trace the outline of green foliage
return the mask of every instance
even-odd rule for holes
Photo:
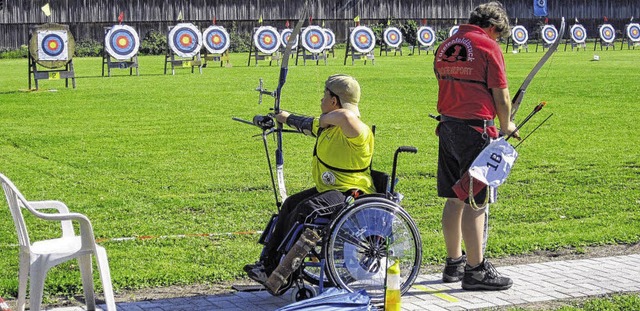
[[[88,40],[77,41],[75,47],[75,56],[80,57],[99,57],[103,55],[103,44],[99,42],[92,39],[86,39]]]
[[[19,58],[27,58],[28,56],[28,48],[26,45],[22,45],[19,49],[15,49],[15,50],[10,49],[0,48],[0,59]]]
[[[416,31],[417,33],[418,26],[417,22],[414,20],[408,20],[403,24],[399,25],[399,28],[402,34],[403,38],[405,42],[412,46],[417,46],[418,44]]]
[[[155,30],[152,30],[146,34],[143,40],[142,40],[139,52],[140,55],[160,55],[165,53],[167,46],[167,35]]]
[[[268,97],[258,106],[255,88],[262,77],[268,90],[277,87],[279,67],[264,61],[246,67],[246,53],[231,53],[232,68],[209,66],[201,73],[177,69],[175,76],[163,74],[163,56],[139,56],[141,76],[129,76],[129,70],[114,70],[110,78],[99,77],[101,58],[74,58],[78,89],[66,88],[61,80],[40,80],[40,91],[26,91],[25,59],[0,59],[4,74],[0,88],[2,134],[0,138],[0,168],[30,200],[55,199],[66,202],[72,210],[86,214],[91,220],[98,239],[143,236],[169,236],[206,233],[212,236],[100,242],[108,253],[115,290],[180,284],[213,283],[243,277],[242,265],[255,261],[259,253],[258,234],[225,234],[261,231],[275,209],[262,142],[259,129],[232,120],[232,116],[250,120],[254,115],[269,113]],[[548,114],[555,115],[517,149],[520,156],[492,209],[488,256],[495,257],[568,247],[580,249],[592,245],[639,242],[640,164],[638,153],[637,91],[640,73],[639,50],[599,51],[600,61],[592,61],[593,53],[557,51],[530,85],[516,120],[521,120],[541,100],[549,103],[521,132],[525,136]],[[325,78],[334,72],[355,75],[362,87],[361,116],[366,123],[377,125],[374,168],[387,172],[391,170],[393,152],[400,144],[417,146],[419,153],[399,157],[398,188],[405,196],[403,204],[421,229],[425,264],[441,263],[445,255],[440,222],[443,200],[435,194],[438,140],[433,133],[436,123],[426,116],[436,111],[437,82],[433,74],[433,54],[376,58],[375,66],[361,61],[343,66],[344,48],[324,65],[290,66],[287,82],[283,89],[282,108],[308,115],[317,115]],[[0,205],[0,297],[16,296],[18,267],[15,229],[5,203]],[[291,134],[285,136],[284,156],[288,193],[294,193],[310,186],[309,160],[314,141],[307,137]],[[75,266],[53,267],[45,284],[47,295],[74,295],[80,291],[81,280]],[[512,96],[543,53],[504,54]],[[55,228],[31,221],[34,240],[56,233]]]
[[[253,45],[252,38],[250,33],[242,32],[238,30],[235,22],[234,22],[229,32],[230,42],[229,51],[237,53],[245,53],[250,51]]]

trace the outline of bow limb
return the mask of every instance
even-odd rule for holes
[[[275,91],[275,101],[273,110],[275,114],[280,113],[281,93],[282,88],[286,82],[288,71],[288,64],[295,40],[299,35],[308,11],[308,1],[305,1],[303,7],[301,15],[295,27],[290,36],[283,54],[278,85]],[[282,143],[283,124],[277,121],[277,130],[276,134],[277,148],[275,153],[276,155],[276,174],[279,192],[281,200],[284,201],[287,196],[284,178],[284,161]],[[280,206],[280,201],[276,203]]]
[[[525,94],[526,90],[533,79],[538,72],[551,56],[557,49],[564,34],[565,30],[565,21],[564,16],[561,21],[560,29],[558,33],[558,37],[543,56],[534,67],[528,75],[516,93],[512,101],[512,106],[510,120],[513,121]]]

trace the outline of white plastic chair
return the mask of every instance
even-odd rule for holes
[[[64,203],[57,201],[27,201],[10,180],[0,173],[0,179],[16,228],[20,248],[19,285],[17,305],[17,311],[25,311],[27,282],[30,281],[30,310],[37,311],[41,309],[45,277],[48,271],[52,267],[72,259],[78,258],[87,310],[95,310],[95,302],[91,254],[95,255],[96,260],[102,282],[107,311],[116,311],[107,256],[104,248],[96,244],[91,223],[86,216],[78,213],[70,213],[68,208]],[[42,220],[61,221],[62,237],[31,243],[21,209],[25,209]],[[76,235],[72,221],[78,221],[80,228],[80,235]],[[44,209],[57,209],[58,213],[43,213],[37,210]]]

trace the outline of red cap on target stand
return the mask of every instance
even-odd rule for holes
[[[3,299],[4,298],[0,297],[0,310],[3,311],[11,311],[11,310],[8,305]]]

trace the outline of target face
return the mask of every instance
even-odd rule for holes
[[[38,60],[55,61],[65,61],[69,59],[69,55],[67,47],[68,43],[68,33],[64,30],[52,30],[48,31],[42,31],[38,32]]]
[[[230,39],[228,34],[224,27],[212,25],[205,29],[202,35],[205,47],[210,53],[215,54],[221,54],[225,52],[229,48],[230,44]]]
[[[109,55],[118,60],[126,60],[131,58],[138,53],[139,45],[139,37],[136,31],[132,27],[125,25],[113,25],[105,36],[105,49]]]
[[[627,37],[633,42],[639,42],[640,40],[640,24],[636,23],[632,23],[628,25],[627,24],[626,34],[627,32]]]
[[[365,26],[358,26],[353,29],[350,35],[350,43],[357,52],[364,53],[368,53],[375,48],[375,36],[373,31],[369,28]]]
[[[280,38],[281,46],[285,49],[287,45],[292,33],[292,29],[283,29],[280,33]],[[298,44],[298,38],[296,35],[296,37],[292,39],[294,40],[293,42],[292,49],[293,49],[297,48]]]
[[[256,47],[263,53],[268,54],[272,54],[276,52],[280,45],[280,35],[274,27],[270,26],[261,26],[255,31],[253,39]]]
[[[460,26],[456,25],[452,27],[451,28],[449,32],[449,37],[453,36],[454,34],[458,32],[459,27]]]
[[[576,24],[571,27],[571,37],[574,42],[579,43],[583,43],[586,41],[587,35],[586,29],[582,25],[578,24]]]
[[[612,25],[608,24],[603,24],[599,29],[600,38],[605,42],[608,43],[612,43],[615,39],[615,31]]]
[[[325,44],[325,49],[331,49],[335,44],[335,35],[332,30],[328,28],[324,28],[323,30],[325,34],[326,43]]]
[[[388,46],[396,48],[397,47],[402,43],[402,38],[403,40],[402,34],[398,28],[394,27],[389,27],[384,31],[383,36],[383,38],[385,42]]]
[[[528,40],[528,32],[524,26],[520,25],[513,27],[512,32],[512,40],[516,43],[520,45],[521,45],[525,44]]]
[[[325,50],[326,40],[326,35],[322,28],[318,26],[308,26],[303,30],[301,34],[302,42],[303,47],[307,50],[313,53],[319,53]]]
[[[172,28],[168,35],[169,46],[174,53],[181,57],[193,57],[199,53],[202,45],[202,35],[196,26],[190,23],[180,23]]]
[[[542,38],[547,44],[551,44],[555,42],[558,37],[558,32],[554,25],[545,25],[542,29],[541,33],[542,37]]]
[[[430,46],[434,44],[436,40],[436,37],[435,32],[431,27],[427,26],[421,26],[417,31],[417,39],[419,43],[423,46]]]

